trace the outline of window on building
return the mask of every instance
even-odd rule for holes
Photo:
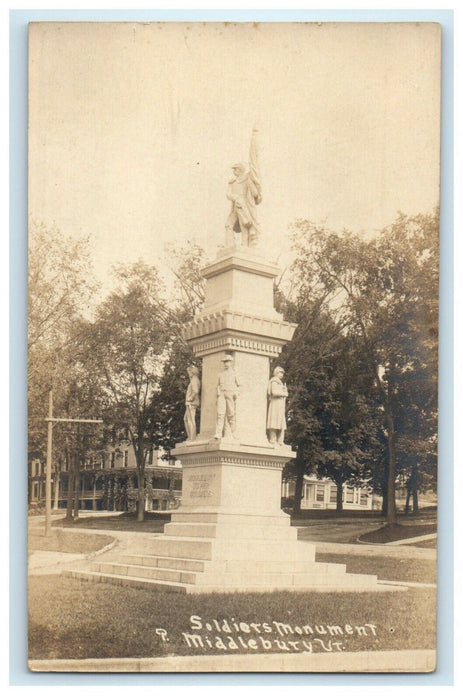
[[[164,474],[160,473],[162,474],[155,474],[153,480],[153,487],[157,489],[160,489],[165,490],[169,489],[169,481],[168,477]]]
[[[337,488],[335,485],[331,485],[330,488],[330,503],[336,503],[337,501]]]
[[[348,503],[354,503],[354,488],[350,487],[346,487],[345,494],[345,502]]]
[[[316,488],[316,501],[319,502],[324,502],[325,492],[325,486],[323,485],[317,485]]]
[[[128,467],[128,450],[125,450],[124,453],[124,467]]]
[[[153,464],[153,454],[154,452],[153,447],[151,447],[149,448],[148,457],[148,464],[151,465]]]
[[[110,453],[110,468],[113,469],[114,469],[115,465],[115,453],[114,451]]]
[[[365,505],[365,507],[368,503],[368,492],[365,490],[361,490],[360,493],[360,505]]]

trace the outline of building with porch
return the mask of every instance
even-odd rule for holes
[[[85,510],[99,510],[122,511],[134,510],[137,496],[137,475],[135,454],[132,445],[127,441],[123,441],[113,446],[108,446],[105,450],[88,455],[81,461],[77,475],[77,484],[73,486],[79,497],[79,508]],[[169,510],[178,507],[181,497],[182,471],[180,463],[176,460],[167,458],[160,450],[151,445],[147,452],[145,471],[145,509],[149,511]],[[69,485],[72,475],[72,466],[69,460],[65,459],[52,466],[52,504],[55,509],[67,507]],[[45,463],[35,458],[29,465],[29,503],[33,505],[45,502]]]

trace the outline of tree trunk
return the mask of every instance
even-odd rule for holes
[[[74,491],[75,469],[75,455],[69,456],[69,466],[70,468],[68,474],[67,502],[66,513],[66,520],[72,520],[73,504]]]
[[[418,501],[418,490],[415,485],[412,492],[413,498],[413,513],[414,515],[418,514],[419,510]]]
[[[56,469],[55,475],[55,479],[54,498],[54,503],[53,510],[58,510],[59,499],[60,481],[60,472]]]
[[[301,504],[303,492],[304,479],[305,471],[305,465],[299,450],[298,448],[297,455],[295,462],[296,468],[296,477],[294,499],[293,514],[300,514],[301,510]]]
[[[144,492],[140,492],[140,488],[138,492],[137,511],[137,521],[139,522],[143,522],[144,520],[145,509],[144,496]]]
[[[386,519],[388,525],[397,524],[397,516],[395,496],[396,482],[396,460],[395,437],[394,424],[393,417],[389,409],[387,411],[386,417],[387,429],[388,451],[389,455],[388,462],[387,500],[387,510]]]
[[[418,466],[413,466],[410,480],[410,484],[413,500],[413,513],[414,515],[418,514],[419,510],[418,505]]]
[[[145,496],[144,481],[144,477],[138,472],[137,476],[138,482],[138,491],[137,514],[137,522],[144,522],[145,506]]]
[[[383,480],[381,486],[382,503],[381,512],[382,516],[386,517],[387,513],[388,495],[387,487],[388,481],[388,476],[389,470],[388,466],[385,466]]]
[[[80,471],[79,469],[80,465],[80,461],[78,456],[76,456],[75,464],[76,472],[75,470],[74,487],[74,502],[73,519],[77,521],[79,514],[79,501]]]
[[[409,510],[411,493],[411,488],[409,484],[407,486],[407,491],[405,509],[405,515],[407,515],[409,514]]]
[[[339,513],[343,513],[343,483],[337,483],[336,486],[337,490],[336,495],[336,512]]]

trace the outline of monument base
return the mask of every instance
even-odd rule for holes
[[[209,514],[215,520],[194,519],[191,513],[188,519],[176,519],[166,527],[169,532],[183,532],[178,535],[164,534],[157,537],[140,537],[135,551],[109,552],[99,560],[65,572],[66,576],[87,580],[143,588],[160,587],[192,594],[213,593],[292,591],[296,592],[385,591],[397,590],[397,586],[378,584],[376,576],[347,573],[345,564],[315,562],[315,545],[297,541],[297,533],[289,525],[285,528],[272,524],[246,522],[241,530],[222,515]]]
[[[377,576],[347,573],[345,564],[315,562],[315,544],[297,541],[297,528],[290,527],[290,516],[280,510],[281,468],[293,454],[288,446],[242,445],[228,441],[199,441],[179,444],[174,453],[181,457],[184,471],[182,507],[172,513],[171,522],[165,525],[164,534],[137,537],[134,549],[108,552],[99,560],[81,569],[70,570],[66,574],[79,578],[139,587],[160,586],[193,594],[217,592],[323,591],[369,591],[392,590],[387,586],[377,584]]]

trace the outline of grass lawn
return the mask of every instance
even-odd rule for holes
[[[399,581],[405,581],[427,583],[436,583],[436,562],[431,560],[423,559],[401,559],[394,557],[389,558],[377,556],[363,556],[345,555],[341,553],[327,553],[317,552],[316,560],[321,562],[342,563],[346,564],[348,573],[355,573],[376,574],[380,580]]]
[[[436,530],[436,509],[422,509],[418,515],[401,516],[396,529],[384,528],[384,518],[377,512],[345,512],[338,514],[333,510],[317,511],[302,511],[297,517],[292,515],[291,524],[300,528],[299,538],[316,541],[355,542],[359,539],[366,542],[386,542],[430,533]],[[65,517],[54,520],[51,525],[56,527],[117,530],[122,531],[162,533],[165,524],[171,520],[171,513],[145,513],[145,520],[138,523],[135,513],[128,513],[91,516],[86,510],[84,515],[73,521],[67,521]]]
[[[108,535],[80,533],[76,532],[59,530],[52,531],[50,536],[46,537],[44,533],[34,530],[28,533],[28,546],[29,552],[40,550],[43,551],[49,551],[73,553],[86,553],[98,551],[113,541],[114,538]]]
[[[436,537],[432,539],[426,540],[405,545],[403,546],[412,546],[422,548],[426,548],[435,549],[437,546],[437,534]]]
[[[292,525],[299,528],[299,539],[317,542],[318,541],[346,543],[368,542],[377,543],[389,542],[435,532],[437,527],[436,509],[424,509],[418,515],[399,516],[399,524],[394,529],[385,525],[384,517],[378,512],[346,512],[338,514],[334,511],[302,511],[301,516],[291,518]]]
[[[150,591],[75,580],[57,576],[32,576],[29,580],[29,659],[73,658],[150,657],[169,655],[292,652],[311,651],[315,653],[331,650],[343,651],[435,648],[435,591],[431,589],[415,589],[377,593],[298,593],[286,592],[251,594],[213,594],[192,596],[154,589]],[[183,634],[197,634],[194,641]]]

